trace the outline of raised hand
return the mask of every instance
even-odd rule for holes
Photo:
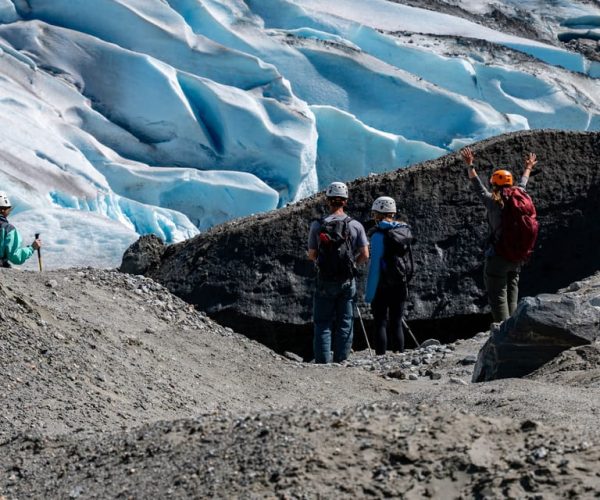
[[[525,170],[532,170],[533,168],[537,163],[537,157],[535,153],[529,152],[526,157],[525,160]]]
[[[464,162],[469,166],[472,166],[474,162],[474,154],[471,148],[470,147],[466,147],[461,150],[461,154]]]

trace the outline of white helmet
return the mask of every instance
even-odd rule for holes
[[[396,214],[396,204],[393,198],[389,197],[383,196],[378,198],[374,202],[372,206],[372,211],[385,214]]]
[[[342,182],[333,182],[326,188],[326,196],[329,197],[348,198],[348,189],[346,185]]]
[[[8,197],[6,193],[4,192],[0,192],[0,208],[9,208],[12,206]]]

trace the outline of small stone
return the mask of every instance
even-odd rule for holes
[[[461,364],[466,366],[467,365],[471,365],[476,363],[477,361],[477,356],[475,355],[468,355],[460,361]]]
[[[83,488],[80,486],[76,486],[71,490],[69,494],[69,498],[76,498],[80,497],[83,491]]]
[[[303,358],[300,356],[294,353],[289,351],[285,351],[284,354],[285,357],[293,361],[299,362],[303,362]]]
[[[58,285],[58,281],[53,279],[46,282],[46,286],[50,288],[56,288]]]
[[[409,373],[408,379],[411,380],[418,380],[419,376],[413,373],[411,373],[410,375]]]
[[[408,377],[407,376],[405,372],[401,370],[393,370],[395,371],[388,372],[386,375],[391,378],[397,379],[404,380]]]
[[[540,426],[537,422],[530,420],[526,420],[522,422],[520,427],[523,432],[529,432],[535,430]]]
[[[457,377],[450,377],[450,383],[461,385],[467,385],[469,384],[465,381]]]
[[[437,346],[441,345],[441,342],[439,340],[435,339],[428,339],[421,343],[420,348],[426,348],[430,346]]]

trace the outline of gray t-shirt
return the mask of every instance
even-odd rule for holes
[[[359,249],[368,246],[368,240],[364,228],[361,223],[351,218],[348,225],[350,232],[351,245],[355,255],[358,253]],[[318,236],[321,225],[321,221],[313,221],[310,227],[308,239],[308,250],[318,250]],[[349,216],[345,214],[343,215],[330,215],[325,217],[324,221],[329,222],[333,220],[343,220]]]

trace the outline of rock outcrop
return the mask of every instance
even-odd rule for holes
[[[129,247],[123,256],[121,265],[119,269],[122,272],[137,275],[143,275],[154,271],[160,264],[161,258],[165,248],[164,242],[155,235],[151,234],[142,236],[134,243]]]
[[[167,248],[158,267],[146,274],[166,285],[172,292],[205,311],[217,320],[281,350],[296,350],[288,342],[310,342],[311,303],[315,269],[305,256],[308,228],[311,220],[323,214],[324,196],[319,194],[301,202],[270,213],[238,220],[219,226],[190,240]],[[356,180],[350,186],[349,214],[369,226],[371,201],[381,195],[392,195],[397,201],[401,217],[411,224],[417,240],[414,251],[418,271],[412,285],[409,319],[429,321],[486,314],[484,323],[489,323],[486,298],[482,280],[482,252],[488,230],[484,208],[472,191],[460,155],[456,153],[406,169]],[[541,229],[534,257],[521,274],[521,295],[555,291],[576,280],[591,276],[598,268],[600,193],[600,134],[557,131],[527,131],[501,136],[475,144],[476,166],[481,178],[488,178],[494,166],[503,166],[520,174],[525,152],[536,151],[539,161],[536,174],[530,181],[528,189],[537,206]],[[365,280],[361,274],[359,288]]]
[[[544,294],[523,299],[513,315],[492,332],[491,336],[479,353],[472,380],[478,382],[528,375],[553,359],[562,352],[573,347],[588,344],[600,339],[600,272],[594,276],[581,282],[577,282],[556,294]]]

